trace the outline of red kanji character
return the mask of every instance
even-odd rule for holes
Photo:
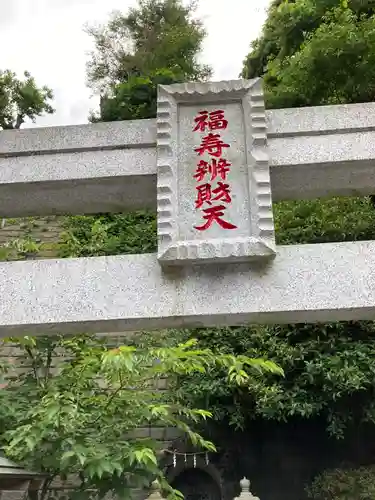
[[[220,176],[222,180],[226,180],[227,174],[230,170],[231,163],[226,160],[222,158],[219,159],[213,158],[209,164],[207,161],[202,160],[197,164],[197,168],[194,177],[199,183],[203,180],[206,174],[211,174],[211,181],[215,180],[216,176]]]
[[[225,119],[223,110],[216,110],[208,113],[207,109],[203,111],[200,111],[198,116],[194,120],[196,124],[193,130],[194,132],[198,131],[205,132],[207,127],[211,131],[213,130],[226,129],[228,125],[228,121]]]
[[[199,208],[205,203],[211,204],[211,195],[212,197],[211,189],[211,185],[209,184],[203,184],[201,185],[196,187],[197,191],[197,199],[195,203],[196,203],[196,208]]]
[[[213,190],[211,194],[217,195],[211,200],[216,201],[222,201],[225,203],[229,203],[233,200],[231,200],[230,192],[230,188],[229,184],[225,184],[219,181],[218,183],[218,187]]]
[[[222,180],[226,180],[227,172],[231,171],[230,170],[231,163],[226,160],[222,158],[221,158],[217,160],[216,159],[212,159],[212,163],[210,171],[211,175],[211,181],[212,181],[218,176],[220,176]]]
[[[210,112],[209,116],[210,118],[209,127],[211,131],[216,130],[222,129],[226,129],[228,125],[228,121],[225,119],[223,110],[215,110],[217,111]]]
[[[195,229],[202,231],[207,229],[214,223],[212,222],[216,222],[224,229],[236,229],[236,226],[220,218],[224,215],[225,205],[219,205],[202,210],[206,214],[202,217],[208,221],[202,226],[195,226]]]
[[[200,156],[206,151],[212,156],[216,157],[220,157],[224,148],[230,147],[230,145],[223,142],[219,134],[211,134],[211,133],[204,137],[203,137],[202,141],[201,146],[195,149],[195,150]]]
[[[210,172],[210,167],[209,163],[203,160],[201,160],[197,165],[196,172],[194,176],[195,179],[199,182],[201,182],[204,178],[206,174]]]
[[[204,110],[205,111],[199,111],[199,114],[194,120],[196,124],[195,129],[194,127],[193,132],[195,132],[199,130],[200,132],[204,132],[206,131],[206,127],[209,126],[208,117],[208,111]]]

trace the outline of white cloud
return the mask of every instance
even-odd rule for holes
[[[91,48],[91,40],[83,30],[84,23],[105,22],[110,12],[117,9],[123,11],[136,4],[136,0],[57,0],[0,0],[0,68],[13,70],[20,74],[26,69],[31,72],[39,84],[52,87],[55,94],[54,108],[58,111],[53,115],[38,119],[37,126],[63,125],[87,122],[89,109],[97,106],[97,99],[90,98],[90,91],[85,84],[85,66],[88,52]],[[201,59],[213,66],[215,79],[234,79],[238,77],[242,66],[242,62],[249,49],[250,43],[258,34],[265,17],[265,12],[270,0],[201,0],[198,15],[204,20],[208,33]]]

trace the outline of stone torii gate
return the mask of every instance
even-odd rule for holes
[[[375,319],[375,245],[374,241],[307,245],[275,246],[271,192],[273,200],[308,199],[330,195],[367,195],[375,192],[375,103],[265,111],[261,81],[240,81],[178,84],[159,88],[158,119],[0,132],[0,217],[119,212],[144,208],[158,209],[158,254],[152,254],[0,263],[0,336],[10,335],[91,332],[96,333],[174,327]]]

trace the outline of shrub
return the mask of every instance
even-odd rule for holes
[[[315,500],[375,500],[375,465],[356,468],[344,468],[328,470],[316,477],[312,483],[307,489],[308,497]]]

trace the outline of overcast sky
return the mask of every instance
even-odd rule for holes
[[[112,10],[120,10],[125,13],[129,7],[137,4],[136,0],[0,0],[0,68],[13,70],[21,75],[24,70],[30,71],[40,85],[47,85],[53,89],[55,96],[54,106],[57,110],[54,115],[37,119],[37,126],[64,125],[86,123],[90,109],[97,109],[97,100],[85,86],[85,64],[88,58],[87,53],[92,48],[90,37],[83,32],[84,23],[105,22]],[[200,0],[199,15],[204,22],[208,33],[202,56],[203,61],[213,65],[215,80],[237,78],[241,70],[242,62],[248,51],[250,43],[258,34],[265,17],[265,10],[270,0]]]

